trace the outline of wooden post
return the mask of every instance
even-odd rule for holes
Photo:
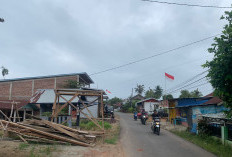
[[[13,122],[16,122],[16,110],[14,110],[14,113]]]
[[[102,117],[102,125],[104,131],[104,110],[103,97],[103,93],[101,91],[101,103]]]
[[[26,109],[24,108],[23,120],[27,119],[26,118]]]

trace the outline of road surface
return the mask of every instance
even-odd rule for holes
[[[122,144],[123,150],[126,157],[214,157],[216,156],[195,145],[171,133],[167,131],[162,129],[160,135],[153,134],[150,128],[150,124],[148,122],[145,126],[141,124],[140,120],[136,121],[132,120],[133,115],[129,114],[121,113],[117,113],[120,117],[120,126],[121,130],[120,137],[120,141]]]

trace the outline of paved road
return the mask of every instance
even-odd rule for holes
[[[158,135],[152,133],[150,128],[150,124],[146,124],[146,126],[142,125],[140,121],[134,121],[131,114],[119,113],[117,114],[120,116],[120,120],[121,132],[120,139],[126,157],[214,157],[214,155],[191,143],[182,139],[167,131],[161,129],[161,133],[159,137]]]

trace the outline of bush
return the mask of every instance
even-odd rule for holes
[[[132,113],[134,110],[133,106],[132,108],[131,106],[128,110],[129,113]]]
[[[201,135],[205,136],[209,136],[212,135],[212,131],[209,125],[209,123],[208,125],[206,120],[199,120],[198,125],[198,133],[201,137]]]
[[[83,120],[85,121],[81,121],[80,124],[80,128],[87,130],[97,130],[98,128],[98,126],[94,123],[91,121]],[[111,124],[107,122],[104,122],[104,128],[107,130],[112,128]],[[100,126],[102,126],[102,122],[100,122],[102,121],[98,122]]]

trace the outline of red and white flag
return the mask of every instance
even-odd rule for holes
[[[106,88],[106,92],[111,93],[109,94],[113,94],[108,90]]]
[[[174,76],[171,75],[167,73],[165,73],[165,77],[170,78],[168,79],[174,80]]]

